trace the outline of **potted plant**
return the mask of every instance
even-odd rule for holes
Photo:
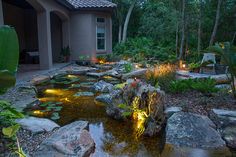
[[[200,73],[198,72],[200,72],[201,64],[199,63],[191,63],[188,65],[190,72]]]
[[[61,51],[61,55],[63,58],[64,63],[65,62],[69,62],[70,61],[70,57],[71,53],[70,55],[70,49],[68,45],[67,47],[63,47]]]
[[[79,65],[86,66],[91,64],[91,62],[90,55],[80,55],[79,59],[76,63]]]

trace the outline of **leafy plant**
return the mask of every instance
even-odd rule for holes
[[[234,97],[236,98],[235,78],[236,76],[236,47],[230,44],[230,42],[225,42],[223,43],[217,43],[213,46],[208,48],[209,51],[214,52],[220,55],[221,56],[224,63],[229,66],[229,70],[230,76],[227,76],[230,78],[231,82],[231,86]]]
[[[71,52],[69,46],[65,46],[67,47],[63,47],[61,51],[61,55],[64,57],[72,55],[71,54]]]
[[[14,152],[18,154],[20,157],[24,157],[26,156],[23,151],[19,144],[19,143],[16,133],[17,135],[18,130],[20,129],[20,125],[15,122],[15,120],[19,118],[23,118],[24,116],[23,114],[19,112],[14,108],[11,105],[11,104],[5,101],[0,101],[0,125],[2,129],[2,134],[8,138],[13,144],[16,139],[17,146],[15,146],[12,148]],[[14,148],[17,147],[17,150]]]
[[[133,69],[133,65],[130,63],[128,63],[124,65],[125,71],[125,73],[128,73],[132,71]]]
[[[11,27],[7,26],[4,26],[0,28],[0,94],[3,94],[9,88],[15,85],[16,80],[15,78],[15,74],[17,70],[19,55],[19,47],[18,38],[15,30]],[[15,108],[11,107],[11,104],[5,101],[0,100],[0,127],[2,130],[2,134],[8,138],[14,146],[13,151],[19,155],[20,157],[24,157],[26,156],[21,148],[16,134],[20,127],[19,125],[15,123],[15,120],[19,118],[23,118],[24,116],[22,113],[18,112]],[[17,146],[15,146],[15,143],[17,143]],[[17,150],[14,148],[17,147]]]
[[[51,115],[50,119],[55,120],[61,119],[60,118],[58,111],[59,112],[60,112],[62,108],[62,106],[57,106],[62,104],[63,103],[59,102],[47,102],[43,103],[42,102],[39,106],[43,108],[44,109],[39,110],[44,113],[45,112],[50,112],[51,114]]]
[[[201,66],[202,65],[198,62],[196,63],[190,63],[188,66],[190,70],[191,71],[195,71],[195,70],[200,68]]]
[[[15,74],[17,69],[19,54],[19,47],[17,35],[14,29],[14,28],[7,26],[2,26],[4,27],[0,27],[0,94],[2,94],[9,88],[15,85]]]
[[[167,90],[173,93],[181,93],[186,92],[191,90],[195,90],[204,93],[213,93],[218,91],[219,90],[215,87],[216,83],[215,80],[208,78],[204,79],[194,79],[178,80],[171,82],[170,88],[171,89]]]

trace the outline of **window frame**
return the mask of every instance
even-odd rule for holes
[[[106,18],[104,17],[96,17],[96,51],[101,52],[107,51],[106,50],[106,44],[107,46],[106,42],[107,38],[106,40]],[[98,39],[104,39],[104,49],[98,49]],[[104,37],[98,37],[98,28],[103,28],[104,30]],[[97,19],[99,18],[103,18],[104,20],[104,22],[98,22]]]

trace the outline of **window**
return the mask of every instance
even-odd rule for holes
[[[97,23],[105,23],[105,18],[98,17],[97,19]]]
[[[97,26],[97,34],[96,32],[97,40],[97,49],[98,51],[105,50],[106,45],[105,42],[106,44],[105,33],[105,26]]]

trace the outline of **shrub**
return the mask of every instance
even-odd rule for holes
[[[176,93],[182,93],[187,91],[192,90],[198,91],[204,93],[213,93],[218,91],[219,90],[215,87],[216,83],[215,80],[208,78],[204,79],[192,79],[182,80],[178,80],[171,82],[169,90],[169,92]]]
[[[162,64],[157,66],[151,70],[147,71],[146,76],[146,80],[152,85],[158,87],[156,86],[160,86],[163,90],[168,90],[170,86],[170,83],[175,80],[176,70],[176,69],[175,65],[167,64]]]
[[[124,65],[125,71],[125,73],[128,73],[132,71],[133,69],[133,65],[130,63],[128,63]]]
[[[126,59],[129,58],[131,58],[133,62],[141,62],[146,61],[149,59],[158,60],[162,62],[166,62],[175,60],[176,58],[174,54],[171,46],[168,46],[158,45],[151,39],[143,37],[139,37],[137,38],[133,38],[129,39],[124,43],[117,44],[114,48],[114,50],[113,51],[116,56],[120,56]]]

